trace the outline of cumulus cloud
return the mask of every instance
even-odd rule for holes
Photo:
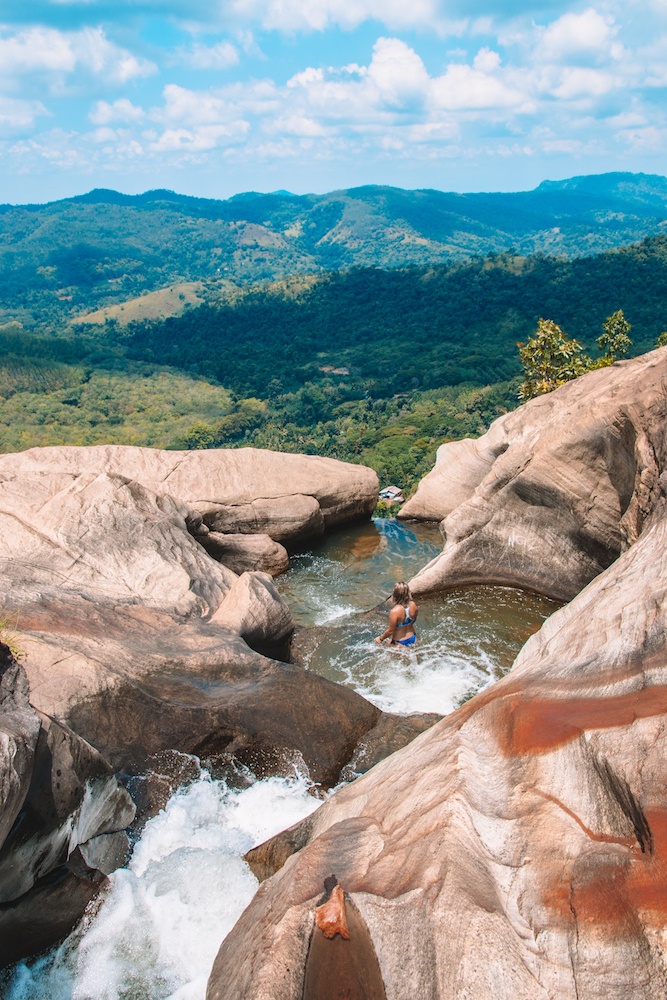
[[[134,105],[128,98],[121,98],[111,103],[98,100],[89,114],[89,119],[96,125],[106,125],[112,122],[141,122],[145,117],[145,112],[141,107]]]
[[[511,158],[543,155],[583,157],[662,148],[667,140],[658,89],[667,85],[667,34],[640,39],[638,10],[664,0],[633,0],[633,22],[616,0],[574,7],[553,1],[490,4],[476,0],[296,0],[224,0],[220,5],[194,0],[186,12],[181,0],[133,0],[135,8],[173,14],[169,37],[181,36],[169,52],[160,37],[150,50],[162,70],[133,51],[125,33],[120,46],[109,21],[105,30],[91,25],[75,31],[37,25],[13,31],[0,28],[0,92],[18,100],[13,81],[26,82],[21,95],[41,98],[55,114],[58,94],[81,94],[82,73],[95,77],[94,97],[105,97],[85,107],[88,122],[74,129],[58,162],[69,162],[75,148],[81,156],[122,165],[132,158],[151,164],[215,163],[220,156],[241,164],[293,159],[301,164],[321,159],[363,163],[485,154]],[[17,100],[0,107],[0,126],[31,131],[45,104]],[[347,35],[369,20],[377,22],[377,40],[370,50],[362,48],[370,30]],[[23,149],[23,156],[45,156],[52,140]],[[155,84],[142,84],[142,76],[162,73],[157,100]],[[312,38],[313,33],[329,30],[331,43]],[[127,96],[118,97],[116,88],[128,86]],[[128,0],[118,0],[119,10],[127,10]],[[288,45],[276,35],[292,34]],[[100,92],[106,81],[116,89]]]
[[[76,32],[64,32],[40,26],[25,29],[13,35],[0,35],[0,76],[6,79],[28,74],[42,74],[69,75],[78,69],[82,69],[107,81],[122,84],[134,78],[149,75],[157,71],[157,67],[147,60],[139,58],[126,49],[116,45],[107,38],[102,28],[85,28]]]
[[[604,58],[610,55],[618,59],[622,54],[622,46],[615,41],[617,30],[611,17],[603,16],[594,9],[590,8],[580,14],[569,12],[560,17],[545,29],[539,42],[536,52],[538,58],[543,61],[563,63],[575,60],[579,65],[584,61]]]
[[[32,125],[39,116],[43,116],[49,114],[41,102],[8,98],[0,96],[0,129],[4,131],[24,128]]]

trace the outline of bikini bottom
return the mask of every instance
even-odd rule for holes
[[[391,640],[393,645],[399,644],[403,646],[413,646],[416,642],[416,633],[404,639],[398,640]]]

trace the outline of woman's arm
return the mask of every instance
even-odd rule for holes
[[[400,608],[394,608],[390,613],[388,626],[381,636],[376,637],[374,641],[377,643],[381,643],[387,639],[392,638],[397,627],[397,622],[400,612]]]

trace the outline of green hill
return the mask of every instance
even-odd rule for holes
[[[390,270],[366,268],[301,277],[229,293],[211,290],[208,303],[164,320],[72,326],[43,332],[11,324],[0,327],[0,450],[15,450],[37,444],[120,442],[177,447],[254,446],[327,455],[374,466],[384,480],[409,488],[431,466],[437,446],[444,440],[480,434],[497,415],[516,405],[519,365],[516,342],[530,337],[541,315],[554,320],[592,352],[604,318],[621,308],[632,325],[633,353],[649,350],[667,325],[667,235],[614,251],[578,259],[502,254],[455,263]]]
[[[465,194],[371,186],[319,195],[245,193],[224,201],[195,198],[159,190],[132,197],[104,190],[44,205],[0,206],[0,321],[18,320],[28,327],[58,325],[70,318],[181,282],[226,280],[241,285],[293,275],[361,266],[396,268],[442,263],[512,250],[524,255],[540,252],[571,257],[594,254],[663,232],[667,226],[667,179],[661,176],[616,173],[544,183],[530,192]]]
[[[621,308],[633,326],[633,340],[637,353],[650,348],[667,323],[667,237],[656,237],[634,246],[572,261],[541,256],[498,255],[456,264],[398,270],[360,269],[323,275],[307,283],[293,282],[249,291],[234,302],[203,306],[163,322],[131,324],[117,335],[116,344],[132,359],[172,365],[216,380],[240,394],[265,396],[272,381],[293,392],[307,381],[322,379],[330,369],[344,368],[374,396],[467,383],[485,385],[513,378],[520,373],[516,343],[530,336],[541,316],[552,319],[593,352],[604,318]]]

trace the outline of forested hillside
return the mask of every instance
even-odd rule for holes
[[[516,342],[530,337],[541,315],[554,320],[594,354],[604,318],[621,308],[632,325],[633,354],[650,349],[667,324],[667,236],[616,251],[576,260],[506,254],[452,264],[390,271],[371,268],[287,280],[238,292],[231,302],[224,296],[165,321],[75,326],[43,333],[12,323],[0,328],[0,448],[11,451],[39,444],[117,442],[173,447],[256,446],[323,454],[373,465],[383,478],[408,488],[431,466],[436,448],[443,440],[481,433],[496,416],[517,404],[519,364]]]
[[[667,178],[652,175],[609,174],[545,183],[530,192],[463,194],[371,186],[321,195],[245,194],[223,201],[193,198],[159,190],[132,197],[104,190],[46,205],[0,206],[0,321],[18,320],[26,326],[46,328],[87,312],[177,283],[192,282],[246,284],[295,274],[373,266],[396,268],[446,262],[511,250],[524,254],[539,252],[576,257],[598,253],[664,231],[667,217]]]
[[[468,383],[483,385],[512,378],[520,372],[516,343],[529,337],[541,315],[550,318],[592,349],[606,315],[622,308],[632,324],[636,352],[649,349],[667,323],[667,237],[659,237],[620,251],[572,261],[538,256],[527,258],[504,254],[455,265],[397,271],[362,269],[326,275],[301,287],[298,282],[250,292],[232,304],[208,305],[165,321],[131,324],[118,334],[118,342],[129,358],[163,362],[216,379],[241,394],[266,395],[271,383],[291,391],[308,381],[321,378],[324,366],[349,369],[350,375],[368,381],[367,389],[374,395]]]

